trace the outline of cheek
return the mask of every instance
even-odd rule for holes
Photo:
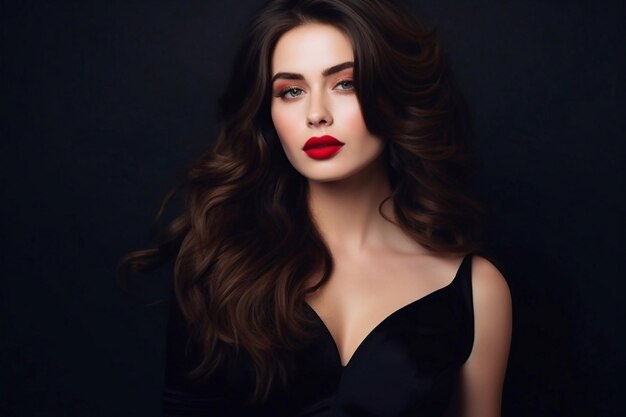
[[[293,163],[292,159],[299,147],[296,121],[294,115],[285,109],[286,108],[276,107],[272,107],[271,112],[271,117],[280,142],[289,160]]]
[[[292,130],[293,132],[293,119],[285,109],[278,107],[272,107],[271,111],[271,115],[274,126],[282,142],[284,139],[288,139]]]
[[[340,96],[335,104],[333,111],[333,115],[336,120],[345,122],[350,124],[350,126],[364,126],[364,121],[359,103],[355,95],[347,95],[343,97]]]
[[[370,133],[366,125],[359,106],[356,100],[354,102],[345,105],[341,107],[341,112],[340,117],[345,126],[349,126],[349,129],[355,140],[362,146],[362,150],[367,153],[372,152],[380,152],[384,144],[382,140]]]

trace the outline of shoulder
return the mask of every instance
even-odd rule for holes
[[[480,292],[487,292],[492,295],[508,296],[510,297],[509,287],[504,276],[496,266],[490,261],[488,259],[478,255],[474,255],[472,258],[472,287]]]
[[[512,307],[510,290],[505,278],[499,270],[488,260],[479,256],[472,256],[472,287],[474,310],[474,341],[471,353],[463,367],[462,374],[464,396],[463,417],[492,417],[500,416],[501,393],[507,365],[511,339],[512,325]]]
[[[512,304],[510,290],[505,278],[499,270],[488,260],[479,256],[472,256],[472,284],[475,330],[475,347],[483,346],[490,347],[500,344],[507,345],[510,338],[512,323]]]
[[[512,305],[509,287],[502,273],[488,260],[479,256],[474,256],[472,260],[472,286],[474,313],[474,322],[475,332],[473,349],[470,358],[470,362],[474,361],[499,362],[501,366],[505,366],[507,359],[510,343],[512,327]]]
[[[474,301],[480,304],[474,307],[489,307],[481,305],[484,303],[491,304],[496,302],[495,308],[502,308],[511,304],[511,297],[509,287],[505,278],[495,265],[485,258],[480,256],[472,256],[472,287],[474,295]]]

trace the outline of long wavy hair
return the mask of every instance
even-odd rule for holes
[[[275,352],[291,349],[308,340],[309,321],[304,310],[304,297],[326,283],[333,269],[332,255],[312,221],[307,202],[307,180],[288,163],[270,117],[271,85],[271,55],[280,36],[298,25],[314,22],[331,24],[349,35],[354,51],[354,82],[365,123],[371,133],[387,140],[385,152],[396,224],[423,246],[435,252],[462,254],[477,250],[479,207],[467,194],[468,178],[473,169],[468,120],[435,32],[424,29],[406,12],[388,0],[275,0],[265,3],[248,26],[236,57],[229,83],[220,100],[219,131],[216,143],[187,169],[184,181],[166,195],[157,218],[173,195],[182,195],[185,203],[182,213],[163,228],[154,248],[128,253],[117,268],[121,278],[148,271],[174,260],[173,291],[195,341],[202,348],[203,358],[189,376],[200,378],[211,374],[226,357],[226,347],[247,353],[255,368],[256,384],[252,399],[266,398],[275,379],[286,382],[286,370]],[[314,287],[307,287],[305,281],[311,277],[321,277]]]

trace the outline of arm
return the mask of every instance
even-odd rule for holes
[[[486,259],[474,256],[472,264],[472,279],[475,331],[473,349],[461,372],[461,384],[462,398],[461,408],[463,417],[499,417],[501,410],[501,398],[511,339],[512,321],[511,297],[507,283],[501,273]]]

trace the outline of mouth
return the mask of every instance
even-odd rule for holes
[[[329,158],[338,152],[344,144],[344,143],[329,135],[325,135],[321,137],[311,137],[305,144],[302,149],[308,156],[314,159],[325,159]]]

